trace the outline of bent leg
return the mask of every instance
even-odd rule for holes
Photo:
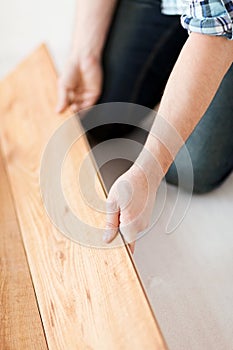
[[[233,79],[233,64],[225,76],[212,102],[207,111],[187,141],[186,146],[189,152],[192,161],[194,176],[194,192],[199,193],[204,193],[210,191],[220,185],[233,169],[233,95],[232,91]],[[189,176],[187,170],[187,163],[185,160],[185,151],[183,146],[176,158],[176,164],[184,177]],[[178,185],[178,178],[175,164],[173,163],[166,175],[166,179],[170,184]]]

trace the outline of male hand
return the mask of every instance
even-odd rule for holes
[[[58,81],[58,102],[56,110],[60,113],[64,111],[67,107],[71,107],[74,113],[81,109],[86,108],[95,104],[101,93],[102,85],[102,69],[101,64],[99,59],[92,57],[83,57],[75,60],[71,59],[68,61],[65,69]]]
[[[106,243],[110,243],[116,236],[119,228],[127,243],[129,243],[132,254],[134,251],[134,244],[138,233],[144,231],[149,225],[155,200],[157,191],[160,181],[159,177],[152,173],[147,173],[147,171],[135,163],[129,170],[118,178],[110,190],[107,200],[106,230],[103,239]]]

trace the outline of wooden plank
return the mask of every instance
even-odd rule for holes
[[[0,350],[25,349],[47,349],[45,338],[33,287],[20,233],[9,185],[4,166],[2,156],[0,151],[0,196],[1,200],[0,213]]]
[[[59,116],[54,111],[56,100],[56,74],[51,60],[45,46],[41,46],[10,75],[0,86],[0,102],[2,142],[25,246],[48,343],[50,349],[165,349],[165,344],[149,305],[128,252],[125,246],[113,249],[98,249],[82,246],[66,238],[52,225],[45,212],[42,202],[39,189],[39,169],[42,152],[51,135],[68,115]],[[83,217],[98,226],[103,224],[103,217],[80,207]],[[84,155],[88,150],[85,140],[81,140],[78,151],[74,154],[77,162],[81,163]],[[82,200],[79,193],[78,201]]]

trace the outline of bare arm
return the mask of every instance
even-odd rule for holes
[[[94,56],[98,58],[101,54],[112,18],[117,0],[84,0],[77,0],[75,27],[73,39],[73,43],[71,53],[72,58],[75,59],[81,55],[85,55],[86,56],[90,55]]]
[[[156,195],[157,188],[179,150],[191,133],[207,109],[217,90],[222,79],[233,61],[233,41],[218,37],[213,37],[192,33],[183,48],[166,86],[157,116],[143,150],[133,166],[114,183],[110,191],[107,202],[107,212],[105,241],[110,242],[116,235],[119,227],[126,239],[130,244],[133,252],[136,234],[146,229],[149,223]],[[128,198],[124,198],[127,193],[131,193]],[[154,155],[148,157],[148,153]]]
[[[102,85],[102,74],[101,59],[102,53],[116,4],[118,0],[77,0],[75,25],[72,43],[72,47],[68,58],[66,66],[59,80],[58,87],[58,100],[57,111],[62,112],[66,108],[70,106],[74,112],[86,107],[93,105],[97,100],[101,93]]]
[[[183,48],[167,83],[157,116],[162,116],[165,120],[175,128],[183,141],[185,142],[206,111],[212,100],[225,74],[231,65],[233,60],[233,42],[221,37],[213,37],[200,34],[192,33]],[[171,135],[164,133],[161,129],[159,118],[155,121],[145,146],[150,150],[161,165],[165,175],[175,156],[182,145],[177,139],[171,139]],[[155,138],[153,135],[159,135],[161,140],[164,138],[164,143],[169,145],[169,149],[172,154],[169,155],[165,148]]]

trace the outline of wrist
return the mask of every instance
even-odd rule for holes
[[[161,110],[161,104],[160,109],[151,130],[144,147],[156,160],[160,167],[162,171],[162,176],[164,177],[173,161],[180,148],[184,145],[184,140],[180,134],[174,126],[166,119],[160,116]]]
[[[158,155],[151,152],[151,150],[146,147],[145,146],[134,163],[142,169],[148,180],[154,187],[158,187],[163,178],[165,174],[160,162]]]
[[[156,163],[155,165],[152,162],[152,166],[158,166],[161,170],[161,177],[164,177],[169,167],[173,161],[174,157],[168,146],[166,146],[158,139],[153,135],[150,135],[147,140],[146,145],[145,143],[144,149],[147,150]]]
[[[94,62],[99,63],[101,62],[102,50],[99,48],[92,48],[87,45],[79,45],[79,47],[72,48],[69,57],[69,61],[73,63],[76,63],[82,61],[91,60]]]
[[[101,31],[95,30],[94,26],[91,30],[87,31],[85,31],[81,28],[76,28],[76,33],[73,39],[73,43],[72,43],[70,56],[74,59],[80,58],[93,57],[94,57],[99,60],[101,59],[105,40],[105,34]],[[85,28],[86,26],[88,29],[88,24],[82,26]]]

